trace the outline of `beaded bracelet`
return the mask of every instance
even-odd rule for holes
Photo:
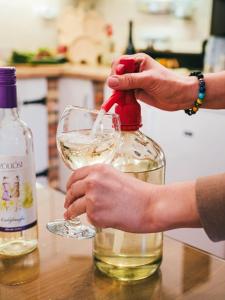
[[[201,106],[203,102],[205,97],[206,88],[205,79],[204,81],[204,76],[201,71],[195,71],[191,73],[190,76],[196,76],[198,78],[199,82],[199,89],[198,98],[195,102],[193,107],[189,109],[184,110],[186,114],[188,114],[190,116],[194,114],[198,111]]]

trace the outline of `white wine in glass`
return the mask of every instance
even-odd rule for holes
[[[100,163],[109,164],[112,160],[118,148],[120,139],[120,124],[119,117],[115,114],[104,114],[97,111],[90,110],[74,106],[67,106],[64,111],[58,125],[57,132],[57,147],[61,157],[68,168],[72,170],[75,170],[81,167]],[[79,218],[76,218],[72,220],[56,220],[48,223],[47,227],[50,232],[63,236],[72,237],[78,239],[85,239],[94,237],[96,232],[93,226],[82,224]]]

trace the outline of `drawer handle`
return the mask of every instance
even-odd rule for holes
[[[184,130],[184,135],[188,137],[193,137],[194,135],[195,134],[191,131],[187,131],[189,130],[185,131]]]
[[[27,101],[23,101],[23,105],[32,105],[37,104],[46,105],[47,100],[46,97],[43,97],[43,98],[35,100]]]
[[[48,177],[48,169],[46,169],[38,173],[36,173],[36,177]]]

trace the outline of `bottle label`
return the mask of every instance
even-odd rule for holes
[[[32,227],[37,224],[36,207],[36,201],[35,186],[34,186],[32,170],[26,157],[22,156],[6,157],[8,156],[0,156],[0,232],[16,232],[24,230]]]

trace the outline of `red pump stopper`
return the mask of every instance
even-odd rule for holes
[[[104,109],[107,113],[116,102],[117,105],[114,111],[120,116],[121,128],[122,131],[133,131],[137,130],[142,126],[141,121],[141,108],[135,97],[134,90],[122,91],[116,90],[108,100],[102,105],[102,109]],[[117,75],[121,75],[127,73],[133,73],[138,72],[137,64],[133,58],[124,58],[119,61],[119,65],[117,66],[116,73]]]

